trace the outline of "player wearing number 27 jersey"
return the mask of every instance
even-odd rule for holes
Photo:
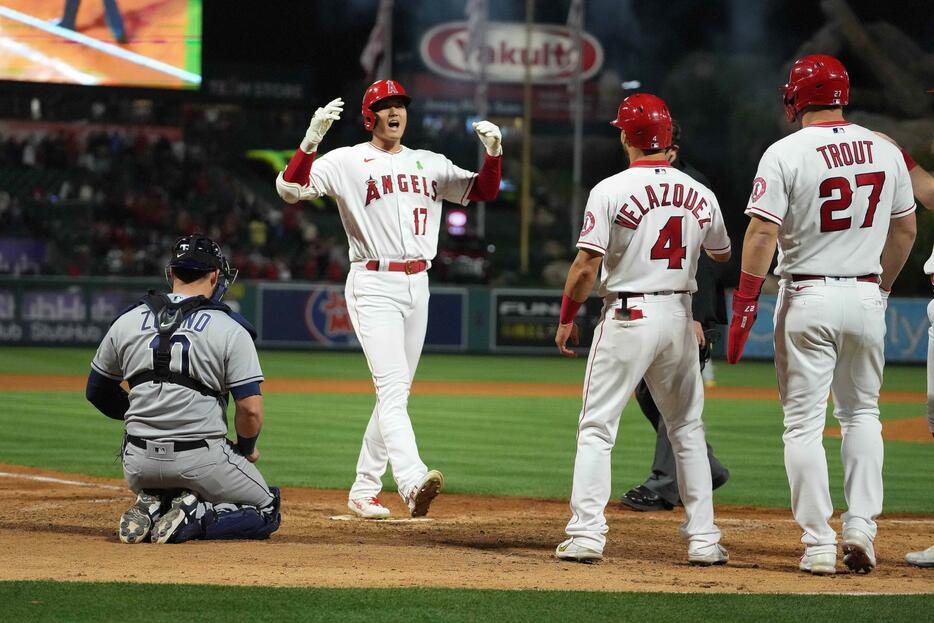
[[[882,468],[883,452],[878,403],[884,363],[885,308],[888,292],[906,260],[915,236],[914,205],[910,180],[903,157],[896,147],[869,130],[845,121],[842,109],[848,102],[849,78],[840,60],[824,55],[809,55],[795,62],[783,98],[789,123],[799,118],[803,128],[769,147],[761,159],[746,212],[751,217],[744,242],[741,279],[733,297],[728,353],[729,362],[737,363],[756,316],[760,289],[777,243],[780,286],[775,312],[775,365],[784,415],[784,453],[794,515],[804,532],[805,552],[799,563],[800,570],[825,576],[836,572],[836,533],[828,522],[833,512],[825,453],[822,442],[828,392],[832,393],[835,417],[841,422],[845,496],[848,507],[842,518],[844,563],[851,571],[869,573],[876,564],[873,543],[883,498]]]
[[[687,516],[680,533],[688,540],[688,561],[697,565],[725,564],[728,552],[719,545],[720,531],[714,523],[711,476],[701,415],[704,399],[691,306],[698,255],[703,247],[716,261],[728,261],[731,247],[717,201],[711,190],[669,164],[664,151],[672,142],[671,118],[664,101],[650,94],[635,94],[622,102],[614,126],[621,130],[621,139],[631,163],[628,169],[599,183],[591,192],[578,245],[579,251],[567,279],[556,343],[562,355],[575,356],[565,345],[577,337],[573,319],[590,290],[602,264],[602,281],[598,293],[605,299],[601,319],[595,331],[584,381],[571,500],[572,516],[565,530],[569,538],[556,547],[557,558],[584,562],[601,558],[608,530],[604,512],[610,493],[610,457],[623,408],[640,380],[645,380],[665,422],[676,459],[679,491]]]

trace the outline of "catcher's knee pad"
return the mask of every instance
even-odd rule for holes
[[[229,512],[210,510],[201,521],[204,529],[202,538],[206,540],[231,539],[266,539],[279,528],[281,522],[280,505],[280,493],[278,488],[272,486],[270,490],[274,497],[273,501],[269,506],[262,509],[246,506]]]

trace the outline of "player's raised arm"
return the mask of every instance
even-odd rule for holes
[[[486,149],[486,153],[483,165],[478,173],[468,196],[468,200],[475,201],[492,201],[497,197],[501,179],[502,145],[502,136],[499,127],[489,121],[483,120],[472,124],[477,134],[479,139]]]
[[[278,175],[276,182],[277,192],[283,200],[289,203],[295,203],[308,195],[307,189],[311,167],[319,144],[334,121],[340,119],[344,103],[341,98],[336,98],[323,107],[318,108],[311,119],[309,126],[299,148],[292,157],[285,170]]]

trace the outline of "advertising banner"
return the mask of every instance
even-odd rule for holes
[[[534,353],[557,353],[554,341],[561,305],[562,294],[561,290],[493,289],[491,299],[491,318],[495,319],[490,341],[490,349],[495,352]],[[594,329],[599,319],[603,300],[591,296],[578,314],[577,320],[580,331],[580,349],[586,351],[590,346]]]
[[[260,283],[257,326],[259,333],[258,343],[262,346],[293,348],[359,349],[343,292],[343,285],[316,284],[270,284]],[[425,350],[457,351],[466,349],[466,290],[462,288],[433,288],[429,304],[429,319],[425,343]]]
[[[52,345],[97,345],[118,313],[145,294],[145,288],[129,285],[124,286],[105,284],[82,286],[55,285],[45,282],[40,288],[15,288],[0,284],[0,343],[7,344]]]
[[[927,357],[928,331],[930,324],[927,314],[928,299],[919,298],[891,298],[888,303],[886,314],[885,362],[896,363],[925,362]],[[765,295],[759,298],[759,310],[757,318],[744,349],[743,358],[756,359],[774,359],[774,314],[777,296]]]

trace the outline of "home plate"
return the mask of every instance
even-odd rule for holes
[[[385,519],[366,519],[350,514],[346,514],[344,515],[337,515],[329,517],[330,520],[339,521],[360,521],[385,524],[426,522],[431,522],[434,518],[422,517],[415,518],[407,517],[409,518]]]

